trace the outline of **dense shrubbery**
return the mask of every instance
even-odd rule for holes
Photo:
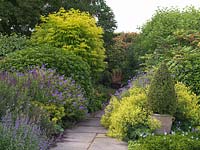
[[[108,69],[111,73],[113,71],[111,70],[117,69],[121,71],[122,73],[123,79],[127,79],[135,73],[137,65],[136,62],[136,56],[134,51],[131,46],[135,41],[135,40],[138,35],[137,33],[119,33],[118,35],[117,33],[113,39],[114,43],[112,47],[106,51],[108,64]]]
[[[8,54],[17,50],[20,50],[26,47],[27,45],[27,38],[24,36],[20,36],[15,34],[9,35],[11,36],[5,35],[1,35],[0,33],[0,58],[6,56]]]
[[[142,57],[141,57],[144,63],[145,69],[151,69],[154,67],[158,67],[158,64],[164,60],[168,61],[169,67],[177,80],[184,83],[188,86],[191,87],[192,91],[199,95],[200,91],[199,79],[200,75],[199,61],[200,59],[196,59],[199,57],[199,28],[200,10],[193,7],[188,7],[183,10],[181,10],[174,8],[159,9],[152,18],[152,19],[145,24],[141,29],[141,33],[138,39],[132,47],[135,47]]]
[[[152,80],[152,73],[141,75],[131,81],[128,86],[128,91],[126,88],[122,91],[120,88],[120,96],[118,91],[116,94],[117,97],[113,97],[110,102],[110,104],[106,107],[105,111],[105,115],[102,117],[101,122],[108,130],[108,135],[126,140],[133,140],[141,138],[151,134],[152,132],[152,128],[160,124],[155,124],[152,126],[150,118],[148,116],[152,114],[148,109],[147,100],[147,96],[150,80]],[[173,125],[173,130],[178,131],[182,130],[185,131],[191,131],[199,126],[200,115],[200,110],[198,102],[198,96],[191,92],[191,90],[182,83],[178,83],[175,85],[175,89],[177,97],[177,108],[175,112],[174,116],[176,120]]]
[[[175,41],[171,41],[172,36],[174,32],[175,32],[179,29],[190,30],[190,29],[195,30],[199,30],[199,25],[200,25],[199,21],[200,17],[200,10],[193,7],[188,7],[183,10],[180,10],[176,8],[170,8],[158,9],[152,19],[150,20],[141,27],[140,41],[141,42],[135,43],[139,45],[141,51],[142,49],[146,54],[147,52],[152,53],[156,50],[158,50],[162,51],[166,49],[170,50],[172,43],[175,44],[179,44],[173,42]]]
[[[105,111],[105,115],[102,117],[101,122],[104,126],[108,128],[108,135],[113,137],[117,137],[117,138],[126,140],[133,139],[137,139],[139,138],[141,134],[151,134],[151,133],[158,125],[155,120],[151,119],[150,114],[152,113],[147,110],[146,98],[146,94],[144,89],[138,88],[133,88],[130,96],[124,97],[123,98],[119,100],[115,97],[112,98],[110,104],[106,107]]]
[[[76,82],[80,83],[82,88],[84,88],[87,93],[87,96],[90,97],[92,92],[92,87],[91,89],[92,84],[90,72],[90,69],[87,63],[83,61],[80,57],[70,52],[66,52],[65,50],[56,48],[46,45],[39,45],[41,46],[36,46],[24,49],[25,50],[18,51],[9,55],[4,59],[0,62],[0,68],[3,70],[18,71],[22,72],[25,71],[31,67],[36,66],[41,66],[45,64],[47,68],[52,68],[56,70],[59,74],[64,75],[67,77],[72,77]]]
[[[184,83],[191,88],[192,91],[198,95],[200,95],[200,81],[199,83],[200,75],[200,53],[200,49],[199,47],[194,49],[190,47],[184,47],[178,51],[173,58],[169,62],[170,68],[178,81],[180,81]]]
[[[1,103],[0,107],[1,117],[6,114],[7,111],[14,112],[18,114],[23,113],[28,114],[30,118],[36,121],[47,133],[51,135],[56,133],[61,130],[64,124],[67,125],[67,123],[78,121],[86,116],[87,110],[88,101],[84,98],[84,93],[80,86],[75,83],[72,79],[61,76],[56,75],[54,71],[49,69],[41,68],[36,68],[26,73],[18,73],[0,72],[0,83]]]
[[[130,141],[129,143],[128,150],[199,150],[200,148],[200,140],[199,142],[200,134],[198,133],[183,133],[181,134],[168,135],[158,136],[149,136],[145,138],[141,138],[140,140],[136,141]]]
[[[88,13],[77,11],[79,10],[73,10],[67,11],[62,8],[56,13],[50,14],[46,17],[41,17],[42,22],[38,27],[37,25],[31,37],[31,42],[36,43],[43,44],[48,43],[54,47],[63,48],[67,51],[71,51],[77,55],[82,57],[84,61],[86,61],[89,65],[93,76],[95,77],[98,73],[104,71],[106,63],[104,62],[105,56],[105,50],[103,46],[103,42],[102,37],[103,31],[101,27],[97,27],[95,19],[91,17]]]

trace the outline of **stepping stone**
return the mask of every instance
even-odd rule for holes
[[[89,115],[88,117],[91,118],[99,118],[100,119],[105,112],[102,110],[100,111],[98,111]]]
[[[89,148],[90,143],[78,142],[62,142],[64,143],[59,142],[58,144],[57,142],[57,147],[54,147],[50,149],[53,150],[87,150],[88,146]]]
[[[63,137],[63,138],[62,142],[82,142],[91,143],[95,137],[96,135],[96,133],[66,133]]]
[[[77,124],[74,128],[66,130],[64,135],[60,142],[58,142],[56,147],[52,147],[51,150],[127,150],[128,148],[127,143],[125,142],[119,141],[113,138],[108,137],[106,136],[107,130],[101,126],[100,122],[100,118],[104,113],[104,111],[100,111],[92,115],[87,119]]]
[[[96,138],[103,138],[107,137],[106,134],[98,134],[97,133]]]
[[[92,144],[88,150],[125,150],[129,149],[127,147],[127,143],[120,141],[117,140],[112,138],[107,137],[103,137],[101,138],[95,138],[94,142]]]
[[[101,127],[97,127],[83,126],[79,126],[73,129],[69,129],[65,131],[68,133],[106,133],[107,131],[105,128]]]
[[[95,118],[101,118],[104,113],[104,111],[100,111],[95,114]]]
[[[79,123],[78,122],[78,126],[87,126],[100,127],[101,126],[99,118],[91,118],[89,119],[88,119]]]

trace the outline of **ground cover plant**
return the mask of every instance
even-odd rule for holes
[[[197,133],[190,133],[184,132],[182,133],[178,133],[171,135],[153,136],[149,136],[145,138],[141,138],[140,140],[136,141],[130,141],[129,143],[128,150],[173,150],[198,150],[200,147],[200,143],[199,139],[200,137],[199,132]]]

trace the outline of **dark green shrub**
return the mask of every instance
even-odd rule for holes
[[[165,63],[162,63],[159,67],[155,74],[151,83],[149,89],[147,97],[148,104],[150,109],[155,113],[162,114],[169,114],[173,115],[176,111],[177,103],[176,96],[173,79],[172,78]]]
[[[39,45],[41,46],[30,47],[23,50],[12,53],[9,55],[4,59],[0,61],[0,67],[2,70],[21,71],[25,71],[31,67],[35,66],[39,66],[46,65],[47,68],[51,68],[56,69],[56,70],[59,74],[64,75],[67,77],[71,77],[80,84],[81,84],[82,89],[83,87],[87,93],[88,96],[91,96],[92,90],[92,86],[90,74],[90,68],[87,63],[82,60],[82,58],[70,52],[64,51],[66,50],[56,48],[46,45]]]
[[[27,42],[27,38],[25,36],[21,36],[16,34],[9,35],[11,36],[5,35],[1,35],[0,33],[0,57],[3,57],[12,52],[14,52],[14,51],[23,49],[26,46]]]
[[[142,138],[137,141],[129,141],[128,150],[199,150],[200,148],[199,134],[191,133],[183,133],[181,134],[170,135],[156,136],[149,136],[145,138]]]

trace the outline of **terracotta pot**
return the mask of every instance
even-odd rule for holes
[[[157,129],[156,129],[154,133],[157,134],[167,134],[165,133],[169,134],[171,132],[172,122],[174,121],[174,117],[169,115],[155,114],[154,115],[153,113],[152,118],[159,120],[157,121],[160,121],[161,125],[161,127]]]

